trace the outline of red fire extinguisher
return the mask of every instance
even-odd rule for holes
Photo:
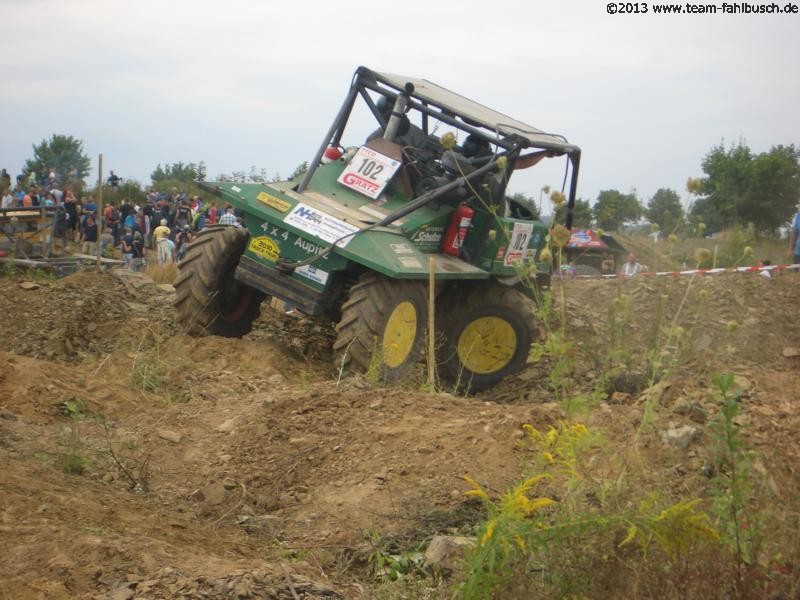
[[[474,210],[465,203],[461,203],[453,212],[449,223],[442,240],[441,250],[445,253],[454,256],[459,256],[462,245],[472,222],[472,218],[474,214]]]

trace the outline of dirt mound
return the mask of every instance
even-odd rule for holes
[[[493,494],[505,490],[518,476],[527,455],[521,426],[527,422],[542,430],[566,416],[564,406],[554,403],[546,360],[476,398],[372,387],[357,375],[341,378],[326,354],[331,332],[326,324],[265,309],[252,334],[241,340],[186,337],[174,325],[169,291],[135,277],[85,273],[58,281],[37,281],[39,289],[21,289],[21,280],[0,279],[0,301],[11,315],[24,305],[35,318],[15,319],[4,332],[0,354],[0,535],[7,552],[0,554],[0,587],[9,597],[98,598],[154,597],[289,598],[373,597],[369,578],[355,567],[388,540],[401,548],[418,547],[436,533],[467,532],[481,508],[463,496],[467,473]],[[597,384],[615,329],[625,333],[614,348],[635,363],[667,329],[683,328],[680,361],[668,380],[643,391],[609,392],[586,418],[587,426],[602,432],[607,449],[625,448],[636,435],[648,471],[642,486],[679,498],[702,496],[714,450],[709,424],[719,408],[710,375],[724,368],[736,372],[743,412],[738,419],[760,456],[756,467],[777,497],[788,501],[800,484],[800,444],[795,437],[800,421],[792,406],[800,391],[798,358],[784,350],[800,346],[795,304],[800,278],[788,274],[769,280],[753,275],[683,278],[569,281],[564,291],[568,333],[576,342],[576,377],[587,391]],[[665,441],[670,431],[692,430],[692,446],[682,449]],[[646,403],[659,415],[656,424],[643,428]],[[65,315],[77,323],[68,327],[57,320]],[[597,477],[603,477],[604,462],[597,460]]]
[[[723,369],[761,367],[772,369],[791,369],[797,367],[797,358],[785,355],[784,350],[800,347],[800,320],[793,317],[800,290],[800,277],[787,273],[768,279],[753,273],[724,273],[719,275],[617,279],[568,280],[564,284],[567,334],[577,342],[577,377],[590,387],[607,363],[612,352],[634,364],[641,365],[649,353],[669,350],[678,370],[708,373]],[[534,364],[481,396],[507,401],[546,401],[550,396],[547,374],[549,364]],[[557,304],[553,318],[554,326],[558,327],[560,309]],[[597,348],[608,348],[607,354],[597,354]],[[557,299],[561,297],[560,288],[553,290]]]

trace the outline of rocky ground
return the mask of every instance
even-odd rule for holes
[[[265,308],[253,332],[241,340],[186,337],[174,321],[171,289],[137,275],[84,272],[59,280],[0,277],[0,542],[0,598],[370,598],[379,594],[367,560],[378,549],[423,547],[435,535],[462,531],[480,512],[463,494],[465,473],[498,492],[519,477],[521,425],[546,426],[565,416],[565,405],[555,402],[546,361],[473,398],[401,388],[375,388],[359,376],[340,374],[330,358],[330,325]],[[709,375],[722,370],[735,371],[745,410],[741,418],[773,493],[788,501],[800,487],[800,448],[796,399],[800,394],[800,325],[796,312],[800,276],[788,274],[769,280],[750,274],[710,278],[572,282],[554,292],[563,302],[566,330],[575,341],[575,378],[583,389],[595,389],[612,351],[629,361],[630,369],[605,381],[606,389],[585,422],[603,432],[606,445],[624,447],[642,422],[645,401],[655,399],[659,420],[642,434],[651,485],[691,492],[701,487],[709,461],[708,422],[717,409]],[[677,326],[682,331],[664,352],[672,370],[664,383],[649,388],[641,357]]]

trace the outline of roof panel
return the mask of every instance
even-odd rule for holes
[[[438,107],[450,109],[458,115],[472,120],[504,136],[517,134],[527,139],[532,146],[562,150],[568,152],[577,151],[578,148],[556,135],[550,134],[478,103],[427,80],[388,73],[373,72],[376,79],[398,90],[402,90],[407,82],[414,85],[413,97]]]

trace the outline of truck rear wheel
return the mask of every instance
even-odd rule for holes
[[[365,371],[376,369],[380,380],[387,382],[397,381],[409,375],[414,365],[422,358],[427,326],[427,303],[425,286],[421,281],[391,279],[374,273],[363,274],[358,283],[351,288],[348,300],[341,306],[342,318],[336,327],[337,333],[334,350],[338,358],[337,362],[351,358],[353,363]]]
[[[458,288],[450,292],[442,301],[442,331],[446,334],[441,358],[447,379],[457,384],[461,390],[477,391],[491,387],[507,376],[524,369],[532,343],[541,336],[534,310],[534,303],[518,291],[511,288],[496,285],[488,288],[478,287],[469,292],[465,298],[458,294]]]
[[[178,319],[190,335],[218,335],[226,337],[240,337],[251,331],[253,322],[260,313],[260,305],[265,295],[252,287],[242,284],[234,279],[236,267],[247,243],[248,234],[246,230],[230,226],[210,226],[201,231],[195,241],[189,245],[185,257],[179,265],[179,275],[175,283],[176,295],[175,305]]]

